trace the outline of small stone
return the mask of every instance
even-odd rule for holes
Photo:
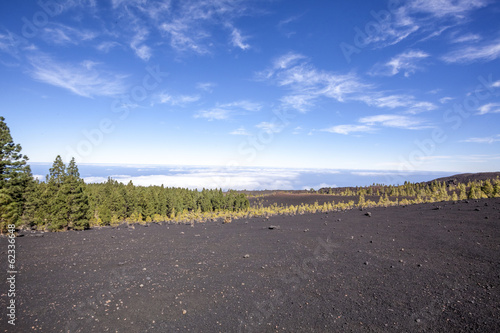
[[[145,286],[142,284],[140,284],[139,287],[142,288]]]
[[[368,262],[364,262],[364,265],[368,265]]]
[[[184,309],[182,311],[183,316],[184,315],[188,312]]]
[[[367,212],[366,214],[365,212],[365,216],[371,217],[372,216],[371,212]]]
[[[244,258],[248,258],[251,256],[248,254],[246,254],[242,257]]]
[[[268,227],[268,229],[272,230],[276,230],[274,229],[279,230],[280,228],[280,226],[279,226],[272,225]]]

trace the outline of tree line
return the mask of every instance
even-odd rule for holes
[[[244,194],[231,191],[225,193],[221,190],[193,190],[182,188],[172,188],[161,186],[137,187],[131,181],[126,185],[110,178],[106,182],[86,184],[80,176],[74,157],[66,167],[60,156],[57,156],[44,181],[35,180],[27,163],[28,157],[21,154],[22,147],[14,142],[4,118],[0,116],[0,230],[5,231],[9,224],[14,224],[19,228],[34,228],[54,231],[71,229],[81,230],[98,225],[104,226],[124,222],[147,222],[172,220],[181,215],[215,212],[235,212],[249,208],[249,202]]]
[[[416,183],[406,182],[402,185],[390,185],[374,184],[367,187],[339,188],[321,188],[318,193],[349,197],[354,196],[362,197],[367,196],[391,197],[411,199],[415,199],[419,202],[440,201],[452,201],[468,199],[476,199],[500,197],[500,178],[493,179],[470,181],[466,183],[452,183],[448,184],[443,181],[439,181],[435,180],[427,183]]]

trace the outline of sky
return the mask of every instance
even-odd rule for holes
[[[31,162],[50,163],[60,154],[67,163],[74,156],[78,164],[217,166],[227,168],[285,168],[462,172],[500,171],[500,2],[487,0],[331,1],[257,0],[187,0],[183,1],[107,0],[57,0],[23,1],[8,0],[0,2],[0,115],[4,116],[16,143],[20,143]]]

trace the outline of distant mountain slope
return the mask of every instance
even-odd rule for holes
[[[459,174],[447,177],[444,177],[435,179],[435,181],[443,182],[443,181],[447,184],[468,183],[466,182],[473,181],[477,181],[489,179],[494,179],[498,177],[500,177],[500,172],[485,172],[483,173],[469,173]],[[433,181],[430,181],[426,183],[430,183]]]

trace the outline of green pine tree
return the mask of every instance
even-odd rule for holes
[[[53,163],[52,167],[49,170],[49,174],[46,178],[48,179],[45,195],[47,199],[48,209],[48,228],[52,231],[57,231],[63,229],[67,229],[68,225],[67,217],[69,213],[67,203],[67,194],[62,190],[63,184],[67,176],[66,171],[66,167],[60,155],[58,155]]]
[[[0,232],[4,232],[9,224],[19,225],[25,203],[25,199],[24,192],[33,180],[30,168],[27,164],[28,159],[27,156],[21,154],[22,147],[18,144],[15,144],[10,133],[10,129],[5,122],[5,117],[0,117]]]
[[[85,191],[85,184],[81,178],[74,158],[72,158],[66,171],[66,176],[61,189],[62,193],[66,197],[67,211],[67,218],[68,226],[77,230],[82,230],[89,227],[89,222],[88,218],[89,212],[89,206],[88,197]]]
[[[494,196],[494,188],[490,181],[491,180],[486,180],[481,188],[482,192],[488,197],[490,198]]]

